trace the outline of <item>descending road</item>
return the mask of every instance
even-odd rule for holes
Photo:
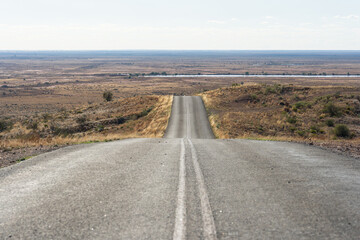
[[[174,97],[174,99],[171,116],[169,122],[164,138],[181,138],[204,139],[215,139],[209,123],[204,105],[200,97],[182,96],[184,97]]]
[[[0,239],[281,239],[360,239],[360,165],[358,160],[327,152],[320,149],[299,144],[242,140],[215,140],[211,131],[201,99],[197,97],[175,97],[169,126],[163,139],[131,139],[106,143],[72,146],[42,155],[10,167],[0,169]]]

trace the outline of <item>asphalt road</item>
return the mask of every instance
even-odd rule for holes
[[[57,150],[0,170],[0,239],[281,239],[360,239],[360,165],[358,160],[331,153],[314,147],[289,143],[242,140],[214,140],[202,101],[195,97],[175,97],[169,126],[164,139],[131,139],[112,142],[73,146]]]

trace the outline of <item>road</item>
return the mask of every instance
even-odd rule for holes
[[[130,139],[111,142],[72,146],[57,150],[0,170],[0,239],[360,239],[360,165],[358,160],[328,152],[318,148],[301,144],[246,140],[218,140],[213,138],[202,101],[197,97],[175,97],[169,126],[163,139]]]

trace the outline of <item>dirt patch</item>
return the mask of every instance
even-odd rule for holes
[[[62,147],[63,146],[41,146],[37,147],[31,147],[23,148],[8,150],[3,150],[5,149],[0,150],[0,168],[8,166],[19,162],[24,161],[40,154],[53,151],[58,149]]]

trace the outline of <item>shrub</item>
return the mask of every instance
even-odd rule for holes
[[[27,127],[28,129],[37,130],[38,128],[38,122],[34,122],[30,123]]]
[[[311,108],[311,103],[305,102],[306,101],[302,101],[295,103],[294,106],[295,107],[298,109],[307,108]]]
[[[334,96],[335,98],[339,98],[341,94],[339,91],[335,93]]]
[[[42,117],[44,121],[45,122],[46,122],[51,119],[51,115],[48,113],[44,113],[42,116]]]
[[[122,124],[126,122],[126,119],[125,118],[120,116],[121,117],[117,117],[116,122],[117,120],[117,124]]]
[[[76,119],[77,124],[78,123],[79,124],[83,124],[87,121],[87,117],[84,115],[79,117]]]
[[[314,125],[310,127],[310,132],[316,134],[320,132],[322,130],[317,126]]]
[[[326,122],[325,122],[328,127],[334,127],[334,120],[332,119],[327,119]]]
[[[306,134],[306,132],[302,130],[298,130],[297,133],[299,136],[304,137]]]
[[[297,121],[296,117],[294,116],[295,117],[288,116],[286,120],[287,122],[291,124],[295,124]]]
[[[327,103],[329,104],[326,104],[323,110],[324,113],[328,113],[331,117],[337,117],[341,116],[341,109],[339,107],[332,103]]]
[[[105,127],[102,125],[100,125],[97,127],[97,131],[101,132],[104,131]]]
[[[139,114],[137,114],[137,118],[140,118],[146,116],[152,111],[153,107],[149,107],[151,108],[145,109]]]
[[[276,91],[275,87],[272,87],[268,86],[267,88],[266,86],[265,93],[266,95],[271,94],[272,92],[272,94],[276,93]]]
[[[257,95],[255,94],[251,94],[250,99],[251,97],[251,102],[258,102],[259,100]]]
[[[295,101],[299,101],[300,99],[300,97],[299,96],[295,94],[293,97],[294,102]]]
[[[109,91],[105,91],[103,94],[103,96],[104,100],[108,102],[113,100],[113,93]]]
[[[8,129],[10,125],[7,121],[3,120],[0,120],[0,132],[4,131]]]
[[[337,125],[336,126],[334,129],[334,132],[337,137],[348,137],[350,136],[350,132],[349,128],[345,125],[341,124]]]

